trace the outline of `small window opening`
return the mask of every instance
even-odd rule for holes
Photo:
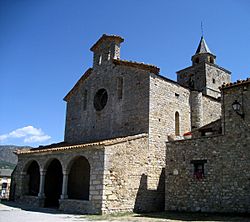
[[[199,62],[199,58],[196,58],[195,61],[196,64],[200,63]]]
[[[214,78],[213,77],[212,81],[214,85],[215,83],[216,82]]]
[[[2,189],[7,189],[7,183],[3,182],[5,183],[2,183]]]
[[[180,128],[179,113],[177,112],[175,112],[175,134],[176,136],[180,136]]]
[[[175,97],[178,98],[179,98],[179,94],[177,93],[175,93]]]
[[[209,59],[210,64],[211,63],[214,64],[214,60],[211,56]]]
[[[99,60],[99,65],[101,65],[102,61],[102,55],[100,55]]]
[[[207,163],[207,160],[193,160],[192,159],[191,164],[193,164],[193,177],[196,179],[201,180],[199,179],[204,179],[205,175],[204,166],[205,163]]]
[[[118,77],[117,80],[117,93],[118,99],[122,99],[123,95],[123,78],[122,77]]]
[[[110,60],[111,56],[111,52],[109,50],[108,55],[108,60]]]
[[[87,106],[87,90],[84,90],[83,101],[83,110],[86,110]]]

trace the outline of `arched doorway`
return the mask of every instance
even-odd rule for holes
[[[56,159],[55,159],[51,161],[47,168],[45,179],[45,186],[44,190],[45,194],[45,207],[59,207],[59,201],[62,190],[62,183],[63,179],[62,168],[60,161]]]
[[[32,161],[29,165],[26,172],[27,172],[27,186],[28,184],[27,190],[27,194],[33,196],[37,196],[39,192],[40,178],[40,172],[38,163],[36,161]]]
[[[89,193],[90,173],[90,166],[88,160],[84,157],[80,156],[73,160],[70,170],[69,174],[68,183],[68,198],[70,199],[74,199],[89,200]]]

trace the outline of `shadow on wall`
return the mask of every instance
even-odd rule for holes
[[[148,181],[147,175],[143,174],[142,174],[140,182],[140,184],[136,198],[134,209],[133,211],[138,213],[143,212],[156,212],[163,211],[164,209],[165,195],[164,196],[165,190],[165,168],[163,168],[161,172],[161,173],[158,185],[156,190],[149,190],[147,187],[147,179]]]

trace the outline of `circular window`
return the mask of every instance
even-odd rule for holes
[[[108,98],[108,95],[106,90],[104,89],[99,89],[95,95],[94,98],[94,106],[97,111],[101,111],[105,106],[107,102]]]

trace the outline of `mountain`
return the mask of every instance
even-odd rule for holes
[[[17,162],[17,157],[13,152],[18,149],[29,149],[33,147],[23,146],[5,145],[0,145],[0,168],[9,169],[13,169],[15,166]]]

